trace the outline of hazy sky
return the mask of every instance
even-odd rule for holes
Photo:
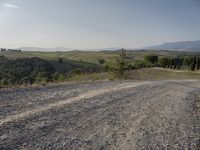
[[[32,47],[58,47],[81,48],[96,48],[119,47],[133,48],[163,43],[163,42],[176,41],[200,40],[200,0],[0,0],[0,47],[8,47],[12,48],[25,46]]]

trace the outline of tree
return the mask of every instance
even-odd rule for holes
[[[171,60],[172,59],[168,59],[167,64],[167,68],[170,68]]]
[[[153,64],[157,63],[158,61],[158,56],[152,55],[148,55],[146,56],[145,57],[145,61],[149,62]]]
[[[170,59],[170,68],[173,69],[174,60],[172,59]]]
[[[159,64],[162,66],[160,67],[166,68],[167,66],[168,58],[164,58],[166,57],[159,59]]]
[[[200,68],[200,57],[198,57],[197,60],[197,70],[199,70]]]
[[[105,63],[105,59],[102,58],[98,60],[98,63],[102,65]]]
[[[59,57],[58,60],[59,63],[63,63],[63,58]]]
[[[125,71],[128,70],[128,62],[126,60],[127,54],[126,56],[126,52],[123,48],[120,53],[118,58],[116,60],[116,67],[113,68],[113,71],[117,77],[117,78],[122,79],[124,78]]]
[[[177,58],[177,69],[181,69],[183,61],[183,58]]]
[[[193,59],[191,66],[191,71],[194,71],[196,66],[196,58],[194,56]]]

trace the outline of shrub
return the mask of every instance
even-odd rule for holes
[[[57,81],[60,82],[64,82],[66,78],[65,75],[61,74],[59,74]]]
[[[105,59],[102,58],[98,60],[98,63],[102,65],[105,63]]]
[[[58,60],[59,63],[63,63],[63,58],[59,57]]]
[[[116,60],[116,65],[111,69],[113,73],[114,73],[117,78],[122,79],[124,78],[124,74],[127,69],[128,71],[128,62],[126,60],[127,55],[126,57],[126,52],[123,48],[120,53],[118,58]]]
[[[152,55],[148,55],[146,56],[145,57],[145,61],[149,62],[153,64],[157,63],[158,61],[158,56]]]

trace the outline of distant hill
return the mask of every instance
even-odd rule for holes
[[[200,52],[200,40],[196,40],[198,41],[188,41],[170,42],[164,43],[160,45],[149,46],[140,48],[134,50],[166,50],[179,51],[196,52]],[[48,52],[65,51],[72,51],[76,49],[62,47],[50,48],[32,47],[22,47],[17,49],[21,49],[23,51],[39,51]],[[115,51],[121,49],[121,47],[111,47],[111,48],[87,49],[81,49],[79,50],[86,51]],[[131,50],[130,47],[129,49]]]
[[[18,48],[21,49],[23,51],[46,51],[50,52],[61,51],[69,51],[74,49],[72,49],[63,47],[49,48],[35,47],[22,47]]]
[[[91,49],[93,48],[85,49],[76,49],[61,47],[50,48],[34,47],[19,47],[21,48],[17,48],[23,51],[39,51],[43,52],[41,51],[46,52],[44,51],[49,52],[64,51],[80,51],[78,50],[83,51],[113,51],[118,50],[123,48],[119,47],[105,48],[98,48],[94,49],[96,48]]]
[[[196,41],[186,41],[174,42],[170,42],[159,45],[146,47],[145,47],[141,49],[154,50],[170,50],[183,51],[196,52],[200,52],[200,40]]]

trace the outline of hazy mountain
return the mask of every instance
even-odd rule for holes
[[[103,48],[93,49],[89,49],[89,50],[102,51],[114,51],[122,49],[121,47],[112,47],[110,48]]]
[[[200,40],[196,41],[187,41],[173,42],[165,43],[160,45],[145,47],[141,49],[154,50],[171,50],[184,51],[199,52],[200,52]]]
[[[18,48],[21,49],[23,51],[51,51],[49,52],[54,51],[69,51],[74,49],[72,49],[63,47],[49,48],[34,47],[20,47],[22,48]]]
[[[164,43],[160,45],[150,46],[141,48],[139,49],[148,50],[168,50],[183,51],[196,52],[200,52],[200,40],[196,41],[188,41],[172,42]],[[18,49],[21,49],[23,51],[55,51],[70,51],[75,49],[62,47],[50,48],[32,47],[22,47]],[[108,48],[90,49],[81,49],[79,50],[83,50],[88,51],[86,50],[93,51],[112,51],[122,49],[119,47],[111,47],[113,48]]]
[[[21,47],[16,49],[21,49],[23,51],[47,51],[51,52],[56,51],[68,51],[75,50],[90,51],[113,51],[121,49],[120,47],[106,48],[100,48],[94,49],[96,48],[92,49],[93,48],[87,49],[75,49],[62,47],[50,48],[35,47]]]

